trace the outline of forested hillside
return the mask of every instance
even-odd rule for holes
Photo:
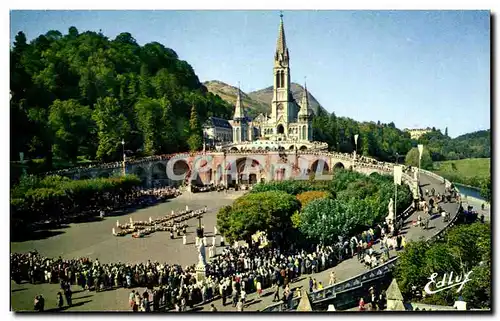
[[[318,116],[313,119],[313,133],[315,140],[325,141],[329,144],[330,149],[342,152],[349,153],[353,152],[356,147],[354,137],[358,133],[357,153],[367,156],[371,156],[384,161],[396,161],[396,154],[399,154],[402,162],[404,160],[404,156],[416,142],[411,140],[409,134],[398,129],[394,123],[385,124],[372,122],[359,122],[347,117],[336,117],[335,112],[328,116]]]
[[[46,170],[50,169],[54,157],[75,162],[78,156],[101,161],[121,160],[123,138],[127,152],[138,156],[181,151],[200,148],[202,122],[210,115],[228,118],[232,113],[232,107],[219,97],[208,92],[200,82],[189,63],[180,59],[174,51],[156,42],[139,46],[130,33],[122,33],[114,39],[109,39],[101,33],[89,32],[79,33],[75,27],[71,27],[67,34],[52,30],[28,43],[25,35],[19,31],[10,52],[11,62],[11,105],[11,160],[19,160],[19,152],[24,152],[26,158],[45,158]]]
[[[52,30],[28,43],[25,34],[19,32],[10,51],[11,59],[10,107],[11,127],[11,160],[19,160],[19,152],[23,152],[27,159],[43,159],[43,170],[52,169],[55,160],[75,165],[78,160],[115,161],[122,158],[122,138],[127,155],[140,156],[191,150],[199,150],[202,146],[202,133],[201,124],[207,117],[212,115],[228,119],[232,117],[233,107],[217,95],[209,92],[186,61],[180,60],[175,51],[155,42],[139,46],[130,33],[122,33],[112,40],[100,33],[90,32],[80,33],[72,26],[66,34]],[[327,142],[332,150],[349,153],[355,149],[354,135],[359,134],[357,153],[385,161],[396,161],[396,153],[401,156],[400,163],[407,152],[418,143],[424,143],[429,150],[434,161],[453,159],[491,157],[490,130],[464,135],[453,139],[437,130],[422,136],[419,141],[411,140],[409,134],[397,128],[394,123],[362,122],[328,113],[318,106],[317,115],[313,118],[314,140]]]
[[[422,135],[419,139],[419,143],[426,145],[430,150],[433,161],[454,160],[468,158],[489,158],[491,155],[491,130],[484,130],[462,135],[452,139],[448,136],[445,129],[445,134],[443,134],[438,130]]]

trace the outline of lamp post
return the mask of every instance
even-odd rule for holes
[[[399,179],[397,176],[395,179],[395,190],[394,207],[394,221],[397,222],[397,188],[399,180]],[[396,151],[396,167],[398,167],[399,154]],[[394,175],[396,175],[398,174],[396,170],[394,171]]]
[[[122,153],[123,157],[122,164],[122,173],[124,177],[126,174],[126,157],[124,148],[125,142],[123,138],[121,142],[122,146]]]

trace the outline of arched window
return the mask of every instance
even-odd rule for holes
[[[305,140],[306,140],[307,130],[306,131],[306,127],[307,126],[303,125],[302,130],[302,139]]]

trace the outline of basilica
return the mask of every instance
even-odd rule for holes
[[[274,62],[273,73],[274,77],[273,86],[273,96],[271,104],[271,115],[261,114],[251,120],[246,114],[239,88],[237,94],[233,119],[228,121],[212,117],[205,127],[205,136],[213,137],[220,142],[226,142],[225,147],[229,149],[274,149],[280,146],[286,148],[301,148],[310,149],[312,140],[312,119],[313,113],[310,108],[306,84],[300,103],[296,102],[292,95],[291,88],[290,57],[286,41],[283,21],[283,17],[281,14],[276,50],[274,56]]]

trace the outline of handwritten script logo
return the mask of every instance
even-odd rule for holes
[[[438,273],[433,273],[429,279],[430,280],[423,289],[427,294],[431,295],[456,286],[460,286],[459,287],[456,292],[456,293],[460,292],[466,283],[470,281],[469,277],[472,272],[471,270],[465,274],[457,275],[453,280],[453,272],[450,273],[448,278],[446,273],[443,275],[442,280],[438,281],[435,279],[438,277]]]

